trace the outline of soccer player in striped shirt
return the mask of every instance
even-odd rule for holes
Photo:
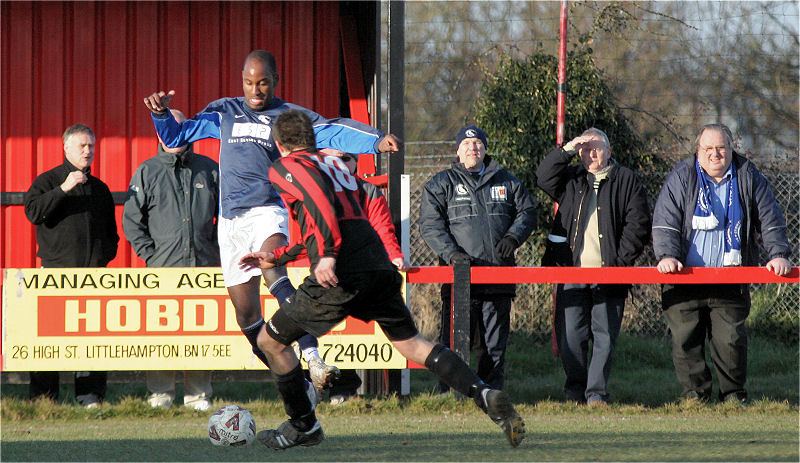
[[[280,115],[274,125],[274,138],[282,158],[274,162],[269,172],[269,179],[287,207],[290,219],[299,223],[304,244],[295,243],[269,251],[250,252],[239,261],[243,268],[270,268],[290,262],[307,249],[312,272],[268,322],[266,330],[258,339],[258,346],[267,355],[289,418],[277,428],[258,432],[258,440],[272,449],[318,445],[325,437],[314,412],[314,406],[305,391],[303,374],[298,359],[289,344],[307,332],[317,336],[324,334],[348,315],[364,321],[376,321],[397,350],[407,359],[424,365],[442,380],[461,393],[472,398],[503,430],[512,446],[517,447],[524,438],[524,423],[505,392],[489,388],[452,350],[427,340],[420,335],[403,300],[401,290],[402,279],[391,262],[377,234],[370,224],[358,200],[359,185],[340,159],[320,155],[317,151],[310,119],[300,111],[290,110]]]

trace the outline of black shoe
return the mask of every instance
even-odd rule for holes
[[[324,434],[318,419],[309,431],[299,431],[287,420],[279,426],[278,430],[265,430],[258,433],[256,438],[264,445],[275,450],[282,450],[296,446],[314,446],[319,444],[324,438]]]
[[[476,401],[492,420],[501,427],[512,447],[516,447],[520,445],[525,436],[525,425],[523,420],[514,408],[510,398],[505,392],[488,388],[484,388],[480,393],[482,400]]]
[[[683,401],[688,402],[708,403],[710,399],[708,395],[694,390],[690,390],[684,393],[683,393],[681,397]]]
[[[737,403],[742,406],[746,406],[748,403],[748,397],[746,392],[734,392],[736,393],[731,393],[724,397],[723,402],[733,402]]]

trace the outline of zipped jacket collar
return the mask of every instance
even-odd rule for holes
[[[165,151],[162,144],[158,142],[158,153],[156,157],[165,164],[172,167],[177,164],[184,165],[188,164],[191,159],[194,155],[192,143],[188,144],[187,150],[179,154],[171,153]]]

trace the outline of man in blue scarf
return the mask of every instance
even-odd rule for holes
[[[655,255],[659,260],[657,267],[661,273],[678,273],[685,267],[759,266],[758,234],[769,259],[766,269],[780,276],[788,274],[791,268],[788,258],[792,252],[786,234],[786,221],[766,180],[750,160],[733,151],[731,131],[723,124],[708,124],[701,129],[695,141],[696,154],[680,163],[671,173],[663,186],[655,206],[653,221],[653,239]],[[744,324],[750,309],[750,294],[748,284],[672,285],[664,284],[662,290],[662,303],[665,319],[672,335],[673,361],[684,398],[708,401],[712,393],[712,376],[705,359],[705,342],[708,338],[709,349],[719,380],[719,400],[746,403],[747,336]]]

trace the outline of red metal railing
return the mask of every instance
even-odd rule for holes
[[[612,284],[635,283],[656,284],[661,283],[684,284],[766,283],[800,283],[800,270],[795,266],[787,276],[777,276],[763,267],[690,268],[686,268],[678,274],[662,274],[654,267],[613,267],[591,268],[567,267],[471,267],[471,283],[590,283]],[[416,267],[409,269],[406,280],[410,283],[453,283],[453,268],[444,266],[440,267]]]
[[[728,284],[751,283],[800,283],[800,268],[794,267],[787,276],[778,276],[763,267],[689,268],[685,268],[678,274],[662,274],[654,267],[613,267],[591,268],[569,267],[470,267],[470,282],[482,284],[513,283],[582,283],[617,284],[639,283],[650,284],[668,283],[675,284]],[[469,284],[464,285],[462,281],[454,282],[454,266],[439,266],[437,267],[415,267],[408,270],[406,279],[410,283],[454,283],[451,311],[451,322],[450,347],[465,359],[469,359],[468,322],[468,304]],[[558,351],[553,337],[553,355],[556,356]],[[410,361],[409,368],[423,368]],[[461,288],[455,288],[461,284]]]

